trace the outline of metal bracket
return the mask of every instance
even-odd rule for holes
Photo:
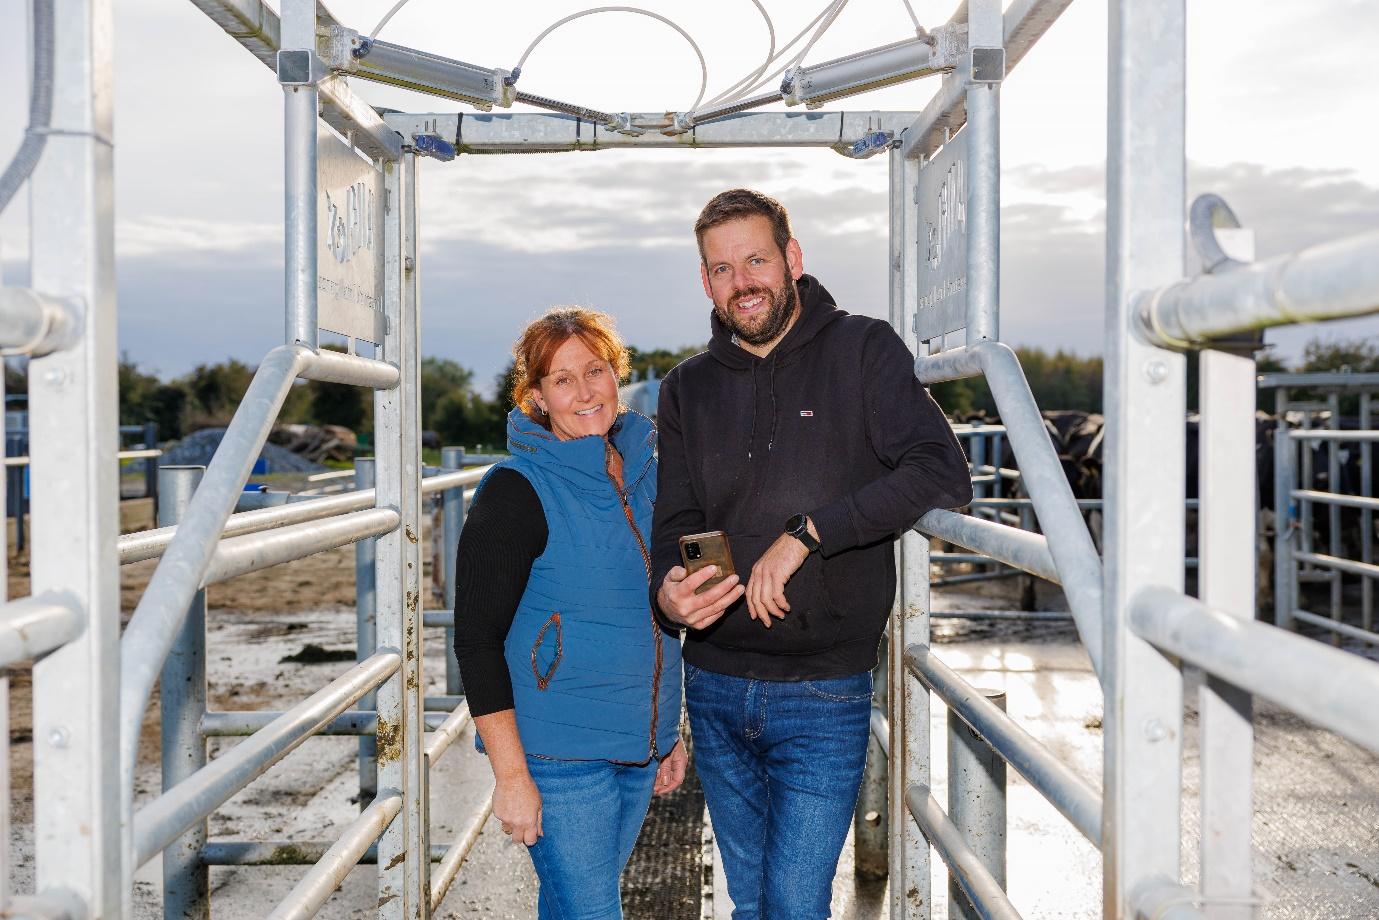
[[[364,79],[462,101],[486,111],[494,106],[509,107],[516,101],[517,93],[512,72],[497,68],[487,68],[375,39],[343,26],[334,25],[320,31],[318,45],[326,65],[332,70]]]
[[[874,130],[867,133],[861,138],[851,144],[843,143],[833,146],[834,151],[852,159],[867,159],[888,149],[896,143],[895,134],[891,131]]]
[[[1204,275],[1231,271],[1246,266],[1247,262],[1228,255],[1216,233],[1218,229],[1241,229],[1240,221],[1228,204],[1219,195],[1209,193],[1198,196],[1192,203],[1189,214],[1189,239],[1202,262]],[[1264,348],[1264,330],[1260,328],[1214,338],[1200,347],[1248,357]]]
[[[458,153],[455,145],[434,134],[414,134],[411,139],[415,152],[420,155],[430,157],[443,162],[453,161]]]
[[[320,58],[311,49],[282,49],[276,53],[276,69],[278,82],[285,86],[314,86],[327,75],[327,70]]]

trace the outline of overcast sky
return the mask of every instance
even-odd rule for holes
[[[709,307],[699,286],[691,224],[702,203],[722,188],[747,184],[778,196],[790,209],[807,265],[849,311],[886,314],[886,158],[852,162],[829,151],[605,151],[426,162],[423,174],[423,351],[470,365],[485,382],[501,369],[520,325],[552,304],[579,303],[612,311],[629,342],[648,349],[704,342]],[[282,100],[271,73],[185,0],[120,0],[116,5],[116,143],[120,348],[147,370],[170,375],[231,356],[253,363],[280,340],[282,327]],[[1255,231],[1261,258],[1379,225],[1379,85],[1371,61],[1379,33],[1379,5],[1365,0],[1201,0],[1189,3],[1189,192],[1217,191]],[[1106,2],[1077,0],[1007,80],[1003,92],[1002,337],[1011,342],[1094,354],[1102,348]],[[613,112],[688,109],[699,86],[698,64],[688,44],[660,22],[623,13],[581,18],[549,36],[525,65],[521,88]],[[556,0],[509,0],[501,5],[412,0],[380,37],[486,66],[510,68],[544,25],[590,4]],[[701,44],[708,62],[710,96],[756,67],[766,52],[766,29],[750,0],[648,0],[643,6],[676,20]],[[806,61],[816,62],[913,35],[902,0],[853,0]],[[0,28],[0,77],[11,90],[0,99],[0,158],[15,149],[27,115],[24,29]],[[934,78],[833,104],[830,108],[920,110],[939,84]],[[27,207],[19,200],[0,220],[8,276],[22,281]],[[1309,338],[1373,335],[1379,324],[1363,321],[1269,333],[1287,357]],[[357,82],[369,102],[412,111],[468,110],[459,104]],[[793,35],[825,4],[764,0],[781,39]],[[340,20],[367,33],[392,0],[335,0],[330,6]],[[915,0],[915,9],[926,26],[945,22],[955,3]],[[0,22],[22,24],[28,0],[0,0]]]

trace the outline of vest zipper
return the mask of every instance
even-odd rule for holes
[[[663,664],[663,650],[660,631],[653,612],[650,617],[655,650],[655,656],[652,680],[652,699],[650,729],[650,759],[658,758],[656,734],[658,719],[659,695],[659,685]],[[649,586],[652,572],[650,555],[643,537],[635,522],[635,518],[625,493],[607,469],[607,462],[605,470],[622,506],[623,511],[629,527],[636,540],[643,559]],[[615,449],[608,440],[606,450],[611,451]]]

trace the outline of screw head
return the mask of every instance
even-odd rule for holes
[[[1152,743],[1164,741],[1170,737],[1170,732],[1167,726],[1163,722],[1158,719],[1151,719],[1144,724],[1144,735],[1146,740]]]
[[[1145,374],[1150,383],[1156,385],[1164,382],[1168,376],[1168,367],[1164,361],[1155,359],[1147,363],[1145,367]]]
[[[65,726],[55,726],[49,729],[47,737],[48,742],[51,747],[60,749],[68,746],[70,739],[70,734],[68,730]]]

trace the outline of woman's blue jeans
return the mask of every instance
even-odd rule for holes
[[[629,858],[648,809],[658,764],[654,761],[644,766],[630,766],[601,761],[570,761],[527,756],[528,769],[542,797],[542,837],[528,850],[540,883],[538,914],[539,920],[621,920],[620,877]]]
[[[685,693],[693,740],[694,759],[711,817],[736,920],[818,920],[829,916],[832,884],[851,821],[865,765],[869,728],[872,688],[870,671],[835,679],[796,682],[749,680],[710,672],[685,663]]]

